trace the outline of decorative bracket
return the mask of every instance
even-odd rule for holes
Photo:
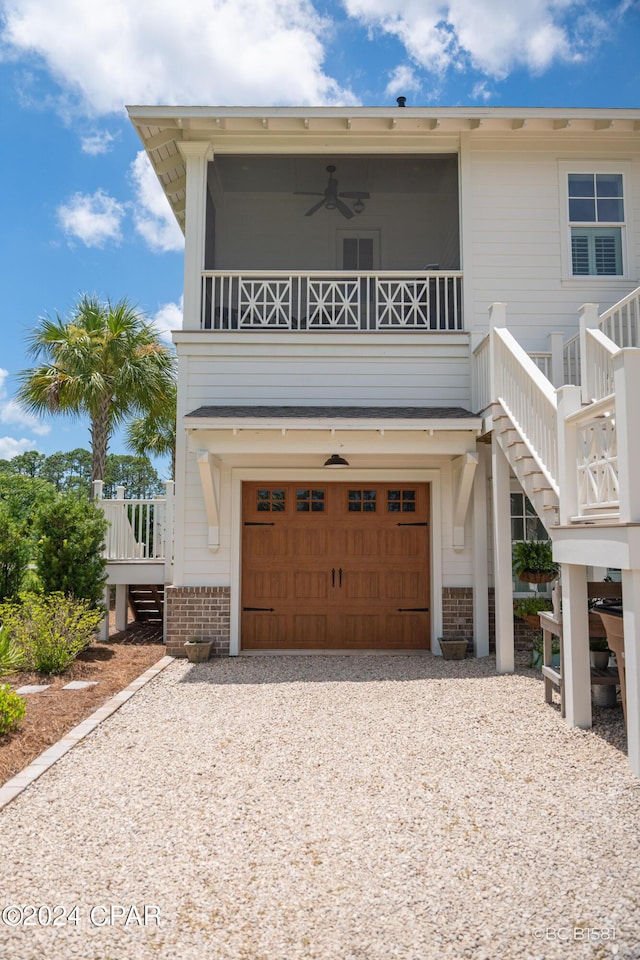
[[[472,491],[475,473],[479,460],[478,453],[467,452],[453,460],[454,499],[453,520],[453,550],[463,550],[465,545],[464,528]]]
[[[211,551],[218,551],[220,546],[219,525],[220,470],[220,460],[205,450],[198,450],[197,459],[208,525],[208,546]]]

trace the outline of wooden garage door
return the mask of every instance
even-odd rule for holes
[[[241,645],[243,649],[430,649],[429,492],[427,484],[327,483],[323,484],[285,483],[257,484],[243,484],[243,560]]]

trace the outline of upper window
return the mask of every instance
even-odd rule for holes
[[[567,176],[568,210],[571,245],[571,272],[573,276],[621,276],[623,272],[623,228],[625,220],[625,209],[622,173],[608,172],[569,172]]]

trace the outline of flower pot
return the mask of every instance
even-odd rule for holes
[[[540,629],[540,619],[539,615],[530,614],[526,614],[524,617],[525,622],[530,626],[537,629]]]
[[[609,651],[591,650],[590,655],[591,667],[602,670],[607,669],[609,661],[610,653]]]
[[[184,647],[187,657],[190,662],[204,662],[209,660],[211,649],[214,641],[208,641],[198,642],[186,641]]]
[[[439,642],[441,649],[443,658],[447,660],[461,660],[465,659],[467,648],[467,640],[462,638],[446,639],[440,638]]]
[[[539,571],[529,570],[523,570],[518,576],[521,581],[529,583],[547,583],[556,579],[556,575],[554,574],[543,573]]]

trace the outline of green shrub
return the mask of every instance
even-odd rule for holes
[[[30,558],[30,544],[21,525],[16,522],[11,518],[8,508],[0,501],[0,600],[7,598],[14,599],[18,597]]]
[[[544,574],[554,578],[559,574],[559,565],[553,561],[551,541],[545,540],[515,542],[512,547],[514,572],[519,576],[526,571]]]
[[[57,592],[44,596],[33,594],[23,596],[21,604],[5,604],[0,606],[0,618],[23,653],[27,668],[45,674],[59,674],[64,672],[82,650],[86,649],[94,639],[96,630],[103,614],[86,600],[76,600]]]
[[[17,694],[13,692],[8,684],[0,684],[0,736],[7,734],[14,730],[19,724],[26,712],[25,700]]]
[[[549,598],[538,596],[533,596],[525,598],[519,598],[514,601],[514,615],[523,620],[528,616],[535,616],[541,611],[548,611],[552,610],[552,604]]]
[[[22,650],[12,637],[8,628],[3,623],[0,627],[0,676],[5,676],[18,671],[24,666],[25,658]]]
[[[39,577],[45,593],[61,592],[68,596],[86,600],[94,607],[101,607],[106,577],[105,568],[106,562],[102,556],[107,523],[101,510],[94,502],[71,495],[61,495],[53,502],[44,504],[36,516],[35,526],[37,538],[36,559]]]

